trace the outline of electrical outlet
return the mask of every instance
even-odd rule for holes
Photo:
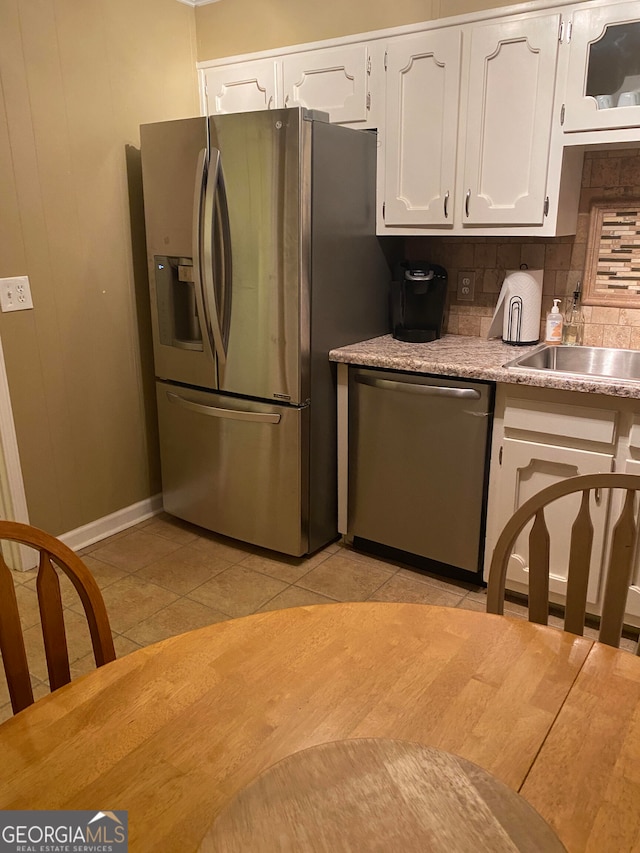
[[[475,271],[471,270],[461,270],[458,272],[457,291],[457,299],[465,301],[473,301],[475,289]]]
[[[0,279],[0,309],[4,312],[32,309],[33,305],[28,276],[18,276],[14,277]]]

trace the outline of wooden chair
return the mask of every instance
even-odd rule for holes
[[[549,554],[550,538],[544,516],[545,507],[554,501],[569,494],[583,492],[580,507],[571,529],[570,549],[564,627],[568,632],[583,635],[587,592],[593,537],[593,526],[590,515],[590,492],[602,489],[625,489],[626,493],[623,508],[612,532],[600,623],[599,641],[618,648],[620,642],[628,590],[632,577],[638,530],[637,515],[634,509],[636,491],[640,491],[640,475],[609,473],[572,477],[543,489],[524,503],[509,520],[496,543],[491,562],[488,585],[487,612],[503,614],[505,582],[508,563],[515,541],[525,526],[533,519],[533,523],[529,536],[529,621],[548,624],[549,586]],[[640,642],[636,653],[640,654]]]
[[[50,687],[52,691],[70,682],[71,678],[59,580],[54,564],[68,576],[78,593],[87,617],[96,664],[100,666],[115,659],[115,651],[107,613],[99,587],[87,567],[73,551],[59,540],[47,533],[29,525],[10,521],[0,521],[0,540],[8,540],[32,547],[40,553],[39,566],[36,584]],[[0,648],[14,714],[31,704],[34,700],[12,573],[0,553]]]

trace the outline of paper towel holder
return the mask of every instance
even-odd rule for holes
[[[502,336],[503,342],[516,346],[534,345],[540,342],[543,270],[528,270],[524,264],[520,269],[507,271],[488,333],[488,338]]]

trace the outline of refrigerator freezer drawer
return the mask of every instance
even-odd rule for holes
[[[167,512],[215,532],[292,555],[301,555],[307,551],[308,484],[303,463],[306,453],[305,440],[308,410],[235,398],[158,382],[157,391],[164,506]]]

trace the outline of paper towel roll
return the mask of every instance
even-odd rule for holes
[[[538,343],[540,339],[540,330],[543,270],[521,270],[517,271],[508,271],[502,286],[488,335],[489,338],[501,336],[506,343],[521,345]]]

